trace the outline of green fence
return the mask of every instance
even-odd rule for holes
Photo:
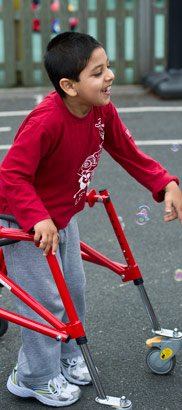
[[[61,31],[74,30],[91,34],[104,44],[113,70],[115,74],[115,84],[140,83],[141,77],[146,71],[162,71],[166,68],[167,50],[166,42],[167,36],[167,0],[49,0],[0,0],[0,87],[20,85],[27,86],[36,86],[48,85],[49,81],[42,62],[47,44],[52,37]]]

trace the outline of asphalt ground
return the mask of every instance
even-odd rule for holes
[[[182,358],[179,350],[176,356],[177,360],[173,373],[163,376],[152,373],[146,364],[146,355],[148,351],[145,341],[152,336],[151,325],[137,289],[131,281],[124,285],[118,275],[102,267],[84,262],[87,280],[86,296],[87,310],[86,332],[90,351],[98,370],[106,395],[119,397],[125,395],[132,403],[133,410],[182,410]],[[177,327],[182,330],[182,281],[175,280],[175,271],[182,268],[182,232],[178,220],[167,224],[163,223],[164,205],[155,203],[150,192],[141,186],[110,158],[104,151],[90,187],[99,190],[107,187],[117,214],[122,218],[124,225],[124,232],[136,262],[139,266],[149,298],[162,328],[173,329]],[[176,111],[160,112],[148,112],[125,112],[120,114],[123,122],[127,125],[136,141],[182,139],[182,113]],[[123,257],[102,204],[97,204],[92,208],[86,206],[84,211],[78,215],[81,240],[87,243],[108,257],[119,262],[123,262]],[[10,322],[8,330],[0,339],[1,364],[0,369],[0,410],[37,410],[44,408],[42,404],[32,399],[21,399],[10,394],[6,388],[6,382],[15,362],[20,344],[20,328]],[[117,108],[146,107],[182,107],[182,101],[163,101],[140,87],[113,87],[112,100]],[[47,94],[49,89],[22,89],[0,90],[0,111],[32,110],[41,97]],[[182,182],[182,146],[178,145],[178,150],[174,151],[170,142],[168,145],[141,145],[140,149],[161,163],[173,175],[177,175]],[[0,127],[11,127],[10,131],[0,132],[0,145],[11,144],[17,130],[24,118],[23,116],[0,117]],[[93,386],[83,387],[81,400],[72,406],[76,410],[101,410],[105,407],[95,402],[96,392]],[[136,224],[136,214],[140,206],[146,204],[150,209],[148,222],[143,225]],[[14,310],[10,293],[4,287],[0,292],[0,301],[3,309]],[[1,162],[7,150],[0,150],[0,160]]]

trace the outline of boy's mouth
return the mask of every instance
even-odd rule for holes
[[[110,95],[111,89],[111,85],[107,87],[102,90],[102,92],[106,95]]]

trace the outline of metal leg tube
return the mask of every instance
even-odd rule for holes
[[[101,383],[97,370],[94,364],[88,348],[87,344],[81,344],[80,347],[89,371],[94,385],[99,398],[105,400],[106,400],[106,396],[102,386]]]
[[[138,284],[137,287],[140,293],[140,295],[146,310],[149,318],[153,326],[153,330],[160,330],[161,328],[155,314],[152,306],[143,284]]]
[[[95,399],[97,403],[107,405],[112,407],[113,408],[118,408],[126,410],[132,410],[132,404],[130,400],[127,400],[125,396],[119,397],[106,396],[100,381],[97,370],[94,364],[89,351],[86,341],[83,340],[84,338],[79,338],[78,337],[77,342],[80,346],[83,355],[89,371],[98,396],[96,399]],[[84,341],[80,343],[81,339]]]

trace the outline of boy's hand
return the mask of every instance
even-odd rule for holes
[[[43,255],[47,256],[51,247],[52,247],[52,254],[56,255],[57,248],[59,241],[59,235],[57,229],[52,220],[53,219],[45,219],[35,224],[34,227],[35,232],[34,239],[35,242],[40,242],[39,248],[44,250]]]
[[[178,218],[180,222],[182,228],[182,193],[179,188],[175,181],[171,181],[170,183],[166,185],[165,190],[165,210],[166,214],[164,217],[164,221],[167,222],[175,219]]]

